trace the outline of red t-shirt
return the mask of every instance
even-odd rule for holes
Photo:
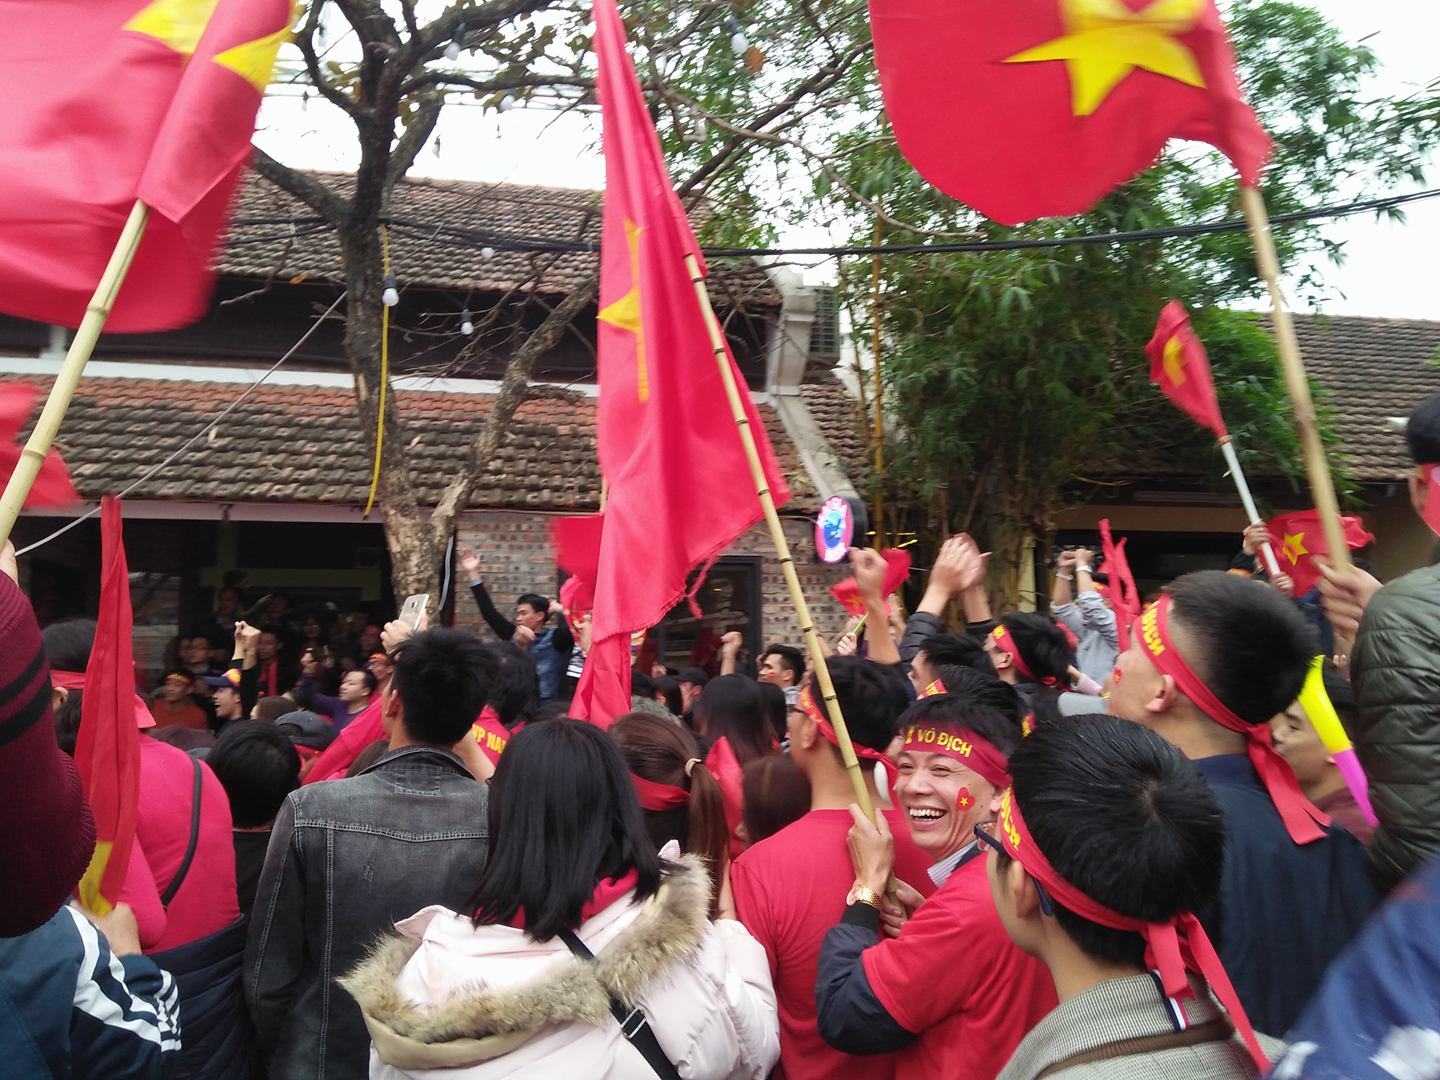
[[[780,1024],[781,1064],[775,1075],[791,1080],[887,1080],[895,1066],[895,1055],[852,1056],[830,1048],[817,1032],[815,986],[819,954],[825,935],[844,915],[847,895],[855,877],[845,838],[853,822],[847,810],[815,810],[744,852],[731,866],[731,882],[738,918],[766,951],[774,984]],[[885,811],[896,841],[896,876],[927,896],[934,888],[926,872],[931,860],[909,839],[908,822],[902,811],[893,809]]]
[[[1058,1003],[1048,968],[1012,945],[993,905],[983,854],[966,861],[916,912],[897,939],[885,939],[863,953],[863,966],[870,987],[893,1020],[919,1037],[896,1054],[895,1080],[945,1080],[956,1077],[984,1080],[997,1076],[1027,1032]]]
[[[472,736],[484,754],[492,764],[497,764],[500,756],[512,735],[489,706],[485,706],[472,728]]]

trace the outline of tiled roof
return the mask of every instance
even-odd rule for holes
[[[350,390],[340,386],[261,386],[208,436],[132,494],[133,498],[210,501],[364,505],[373,464]],[[195,434],[244,390],[240,384],[128,378],[84,378],[61,428],[59,445],[79,493],[88,500],[125,487]],[[595,399],[546,399],[522,405],[500,452],[471,498],[471,508],[583,511],[596,509],[599,481],[595,442]],[[493,399],[484,395],[442,392],[401,391],[396,394],[422,502],[431,502],[466,459],[466,448]],[[759,410],[799,505],[813,500],[813,488],[773,408]],[[51,379],[7,376],[5,381],[30,381],[48,390]]]
[[[1411,466],[1403,437],[1387,419],[1407,416],[1424,397],[1440,392],[1440,369],[1431,362],[1440,348],[1440,321],[1297,315],[1294,323],[1308,374],[1327,390],[1354,479],[1371,483],[1397,481],[1409,474]]]
[[[601,193],[587,190],[416,178],[403,181],[394,188],[386,215],[400,224],[388,230],[393,269],[401,284],[480,292],[530,288],[538,270],[546,270],[537,289],[545,293],[565,293],[596,270],[599,256],[591,253],[542,254],[504,250],[503,237],[599,242],[601,221]],[[242,185],[234,207],[235,222],[218,266],[221,273],[286,280],[302,274],[311,279],[339,280],[343,277],[340,247],[334,231],[317,221],[312,209],[259,175],[251,172]],[[712,298],[727,305],[775,306],[781,299],[765,272],[753,260],[714,261],[710,277]],[[448,239],[433,232],[439,226],[477,231],[495,239],[493,255],[485,257],[480,241]],[[307,174],[344,197],[353,189],[354,174],[313,172]]]
[[[834,451],[853,484],[859,484],[867,474],[869,466],[869,454],[866,441],[867,419],[862,415],[860,403],[840,380],[827,372],[823,377],[806,382],[800,388],[802,400],[830,447]]]

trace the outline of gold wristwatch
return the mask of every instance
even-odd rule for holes
[[[858,903],[870,906],[879,912],[880,908],[880,894],[857,881],[852,886],[846,898],[847,906]]]

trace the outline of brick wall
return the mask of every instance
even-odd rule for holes
[[[548,530],[551,515],[541,513],[498,511],[466,514],[459,525],[460,540],[479,555],[486,584],[500,609],[508,614],[515,597],[532,590],[550,598],[556,594],[557,571],[553,561]],[[819,632],[832,639],[843,630],[844,612],[828,593],[830,585],[847,575],[845,571],[822,564],[814,553],[812,522],[784,518],[784,529],[796,560],[795,566]],[[728,554],[765,556],[762,565],[762,640],[802,644],[800,630],[767,529],[762,524],[742,537],[728,550]],[[468,592],[468,579],[456,560],[456,624],[479,631],[484,637],[490,637]],[[644,560],[637,560],[637,572],[644,572]]]

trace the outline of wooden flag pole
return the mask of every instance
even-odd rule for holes
[[[0,546],[8,540],[28,495],[51,448],[121,286],[129,270],[148,221],[149,207],[138,199],[133,206],[69,349],[42,411],[0,499]]]
[[[842,759],[850,777],[858,805],[866,815],[874,821],[876,814],[837,700],[820,640],[813,624],[764,470],[733,372],[719,322],[711,305],[703,276],[693,254],[686,256],[686,266],[704,315],[711,345],[757,492],[791,598],[799,619],[827,713],[835,732]]]
[[[1270,294],[1276,340],[1289,395],[1298,429],[1313,499],[1329,550],[1329,562],[1337,568],[1346,570],[1352,565],[1332,479],[1317,426],[1314,405],[1290,314],[1280,287],[1278,258],[1270,230],[1267,211],[1260,190],[1241,183],[1240,198],[1257,258],[1257,266]]]
[[[1227,435],[1218,442],[1220,448],[1238,492],[1250,523],[1256,524],[1262,521],[1259,515],[1242,468],[1234,449],[1231,437]],[[1267,538],[1261,548],[1269,573],[1272,578],[1281,572],[1273,547]]]

